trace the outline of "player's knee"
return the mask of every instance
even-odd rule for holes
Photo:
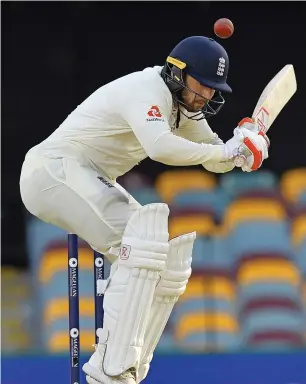
[[[154,259],[159,258],[163,259],[163,255],[167,253],[169,247],[168,240],[168,220],[169,210],[167,204],[149,204],[143,207],[139,205],[135,210],[131,211],[125,223],[122,219],[121,226],[116,225],[116,231],[109,228],[101,234],[101,237],[94,239],[91,244],[92,247],[102,253],[117,258],[120,254],[120,249],[126,255],[120,255],[123,259],[128,256],[129,251],[133,249],[134,260],[139,259],[136,263],[139,268],[143,264],[146,269],[150,264],[149,260],[153,257]],[[153,263],[156,265],[156,259]]]
[[[39,218],[43,215],[44,210],[44,206],[41,202],[39,198],[31,180],[27,179],[22,179],[21,177],[20,182],[20,193],[22,201],[27,210],[33,215]]]
[[[94,244],[90,244],[95,248],[99,248],[101,252],[101,246],[104,250],[104,254],[110,247],[120,247],[123,234],[125,230],[130,219],[136,211],[142,207],[138,202],[134,200],[129,201],[126,190],[125,195],[120,192],[115,190],[113,196],[115,196],[116,204],[110,204],[102,205],[106,202],[101,202],[100,207],[102,207],[101,212],[101,219],[103,223],[106,228],[101,234],[100,238],[95,240]]]
[[[169,247],[168,238],[169,240],[168,225],[169,207],[165,204],[148,204],[137,210],[130,218],[125,229],[122,240],[121,251],[119,263],[128,263],[132,268],[135,267],[160,271],[164,269]]]

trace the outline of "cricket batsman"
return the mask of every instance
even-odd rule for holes
[[[168,56],[164,66],[156,66],[126,75],[99,88],[77,107],[55,131],[43,141],[29,150],[23,163],[20,180],[20,189],[23,202],[28,211],[40,219],[76,234],[85,241],[95,250],[107,256],[112,263],[111,271],[105,291],[103,329],[98,330],[99,342],[89,360],[83,367],[88,384],[133,384],[141,382],[147,375],[154,351],[176,302],[185,289],[191,273],[192,250],[195,237],[195,232],[184,234],[169,241],[168,226],[169,209],[166,204],[149,204],[142,207],[116,180],[146,158],[172,166],[189,166],[201,164],[206,170],[217,173],[228,172],[234,168],[233,158],[238,154],[245,154],[246,160],[243,170],[249,172],[257,170],[268,156],[268,138],[259,132],[252,119],[244,118],[234,131],[233,137],[225,143],[212,130],[207,122],[207,118],[217,115],[224,103],[223,93],[232,93],[227,81],[229,61],[226,50],[213,39],[201,36],[192,36],[181,41]]]

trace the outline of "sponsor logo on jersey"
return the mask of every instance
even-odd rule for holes
[[[109,188],[113,188],[115,186],[109,182],[101,176],[97,176],[98,179]]]
[[[160,111],[158,106],[154,105],[153,105],[147,113],[147,115],[150,117],[145,120],[147,121],[164,121],[163,117]]]

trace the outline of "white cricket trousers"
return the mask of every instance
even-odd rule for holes
[[[95,250],[104,253],[112,247],[119,247],[124,230],[130,217],[141,205],[119,184],[112,185],[103,175],[99,174],[90,167],[79,164],[76,160],[64,158],[58,159],[36,157],[26,157],[23,163],[20,180],[20,190],[23,203],[29,212],[40,219],[59,227],[68,232],[74,233],[84,240]]]

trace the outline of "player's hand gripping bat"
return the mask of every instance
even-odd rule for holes
[[[297,90],[297,84],[293,65],[287,63],[267,85],[263,91],[253,112],[252,117],[259,128],[261,130],[266,133],[280,112]],[[246,156],[242,154],[234,157],[234,164],[238,167],[242,167],[246,160]]]

